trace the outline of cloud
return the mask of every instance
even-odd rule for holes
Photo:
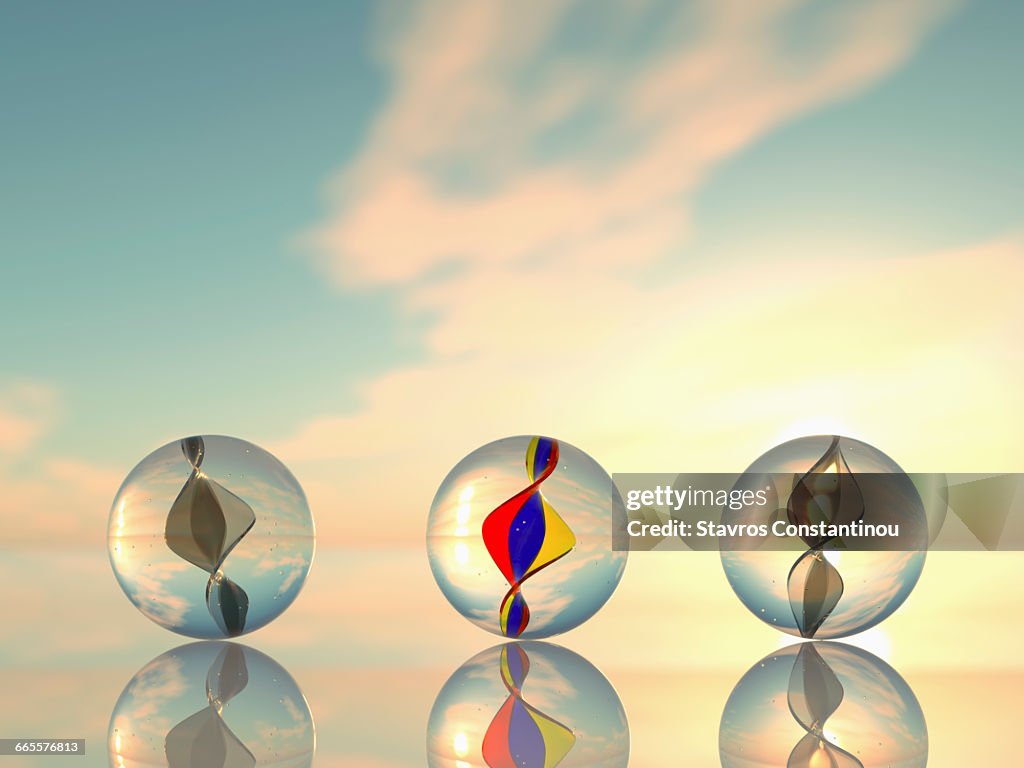
[[[740,266],[640,291],[612,285],[600,276],[588,278],[585,295],[568,296],[575,306],[545,315],[550,330],[515,327],[519,317],[494,316],[485,297],[448,288],[457,305],[430,335],[450,346],[466,343],[471,350],[391,372],[365,383],[363,407],[355,413],[312,420],[272,449],[301,476],[325,541],[421,539],[421,530],[411,520],[425,521],[431,495],[450,468],[468,451],[496,437],[533,431],[566,439],[592,455],[610,471],[731,470],[745,466],[793,425],[821,416],[879,447],[907,468],[961,467],[966,471],[1007,471],[1024,408],[1010,390],[1024,372],[1012,331],[1024,318],[1014,287],[1024,278],[1024,238],[1015,236],[947,252],[913,256],[890,255],[867,270],[861,262],[824,264],[801,260]],[[507,275],[489,288],[479,276],[480,290],[519,292],[525,298],[516,306],[519,313],[544,312],[537,294],[555,301],[557,289],[539,279]],[[323,516],[318,511],[344,509],[352,514]],[[338,467],[348,467],[340,484]]]
[[[375,124],[363,153],[335,182],[335,214],[311,236],[329,273],[343,285],[407,285],[452,261],[464,263],[470,276],[547,256],[572,271],[648,263],[677,249],[687,232],[689,196],[715,166],[783,123],[869,86],[908,58],[927,31],[947,13],[947,3],[850,3],[812,14],[799,3],[713,3],[649,8],[647,13],[605,13],[606,29],[592,16],[579,25],[585,9],[566,2],[547,3],[526,14],[508,4],[432,2],[383,37],[380,54],[393,79],[393,96]],[[790,31],[802,22],[802,37],[823,41],[796,55]],[[428,295],[414,292],[409,301],[449,310]],[[662,32],[651,36],[654,19]]]
[[[89,541],[100,544],[104,537],[104,521],[121,478],[118,472],[89,462],[50,453],[40,444],[59,421],[61,409],[59,393],[53,385],[41,382],[19,381],[0,388],[0,495],[0,524],[4,532],[3,545],[11,547],[24,545],[41,546],[79,545]]]
[[[909,361],[936,370],[946,348],[968,333],[941,303],[963,303],[961,288],[978,286],[965,255],[874,254],[878,276],[863,267],[863,254],[823,264],[819,254],[762,253],[726,266],[691,262],[687,274],[679,271],[692,227],[691,200],[716,167],[783,124],[871,86],[906,61],[949,9],[946,4],[865,2],[807,9],[796,3],[712,3],[590,15],[573,3],[552,3],[526,14],[505,4],[434,2],[399,20],[389,16],[377,51],[394,84],[362,150],[333,183],[330,216],[307,237],[320,267],[342,288],[391,290],[421,334],[425,360],[361,382],[358,410],[313,418],[270,447],[298,472],[314,509],[350,510],[318,526],[324,540],[393,539],[397,521],[425,516],[433,490],[450,467],[471,448],[500,436],[536,431],[567,439],[617,471],[652,469],[627,463],[665,455],[658,468],[680,465],[688,442],[710,439],[702,460],[729,464],[753,459],[736,446],[762,447],[791,420],[834,407],[834,396],[863,391],[866,377],[902,376],[909,390],[923,386]],[[1007,280],[1016,275],[1013,243],[981,244],[979,255]],[[966,322],[983,333],[1012,303],[1001,289],[980,315]],[[989,374],[978,368],[956,373],[966,387]],[[346,488],[337,490],[338,463],[345,465]],[[841,328],[845,349],[829,350]],[[794,44],[795,31],[815,45]]]
[[[55,389],[49,385],[39,382],[20,380],[0,385],[0,457],[19,454],[34,444],[39,437],[46,431],[54,418],[57,404],[57,397]]]

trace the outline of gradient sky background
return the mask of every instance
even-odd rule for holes
[[[537,432],[568,439],[612,471],[733,471],[788,436],[836,430],[876,445],[910,471],[1022,471],[1024,281],[1024,54],[1019,44],[1024,7],[1010,2],[581,3],[559,0],[523,10],[490,2],[243,4],[7,3],[0,29],[0,170],[0,531],[0,594],[25,623],[0,627],[0,661],[12,664],[110,664],[131,649],[135,669],[174,640],[141,618],[118,592],[106,563],[104,532],[111,499],[132,465],[160,444],[193,433],[236,434],[274,451],[302,482],[317,519],[320,557],[292,615],[256,636],[281,662],[457,664],[491,641],[451,612],[430,580],[422,544],[429,501],[448,469],[475,446],[504,435]],[[634,554],[607,610],[566,641],[600,666],[677,661],[680,632],[695,643],[687,660],[722,664],[740,674],[777,641],[748,616],[705,555]],[[1021,587],[1021,556],[932,553],[917,591],[876,641],[894,665],[1019,665]],[[407,606],[436,617],[437,637],[408,648],[388,634]],[[646,659],[622,656],[627,627],[667,615]],[[73,638],[49,631],[45,605],[71,583],[75,599],[64,608],[83,631]],[[929,646],[936,624],[953,613],[946,646]],[[986,648],[968,663],[960,653],[985,630]],[[352,595],[347,579],[378,586]]]
[[[9,5],[1,40],[9,65],[2,76],[5,257],[0,292],[5,332],[0,422],[6,514],[39,484],[81,484],[72,518],[83,522],[109,503],[111,482],[157,445],[189,432],[237,434],[276,450],[310,491],[325,543],[352,544],[384,513],[412,540],[420,540],[422,512],[443,473],[475,445],[503,435],[541,430],[570,439],[612,470],[734,467],[748,462],[784,434],[831,422],[881,447],[908,468],[1019,470],[1020,300],[1024,113],[1017,32],[1024,13],[1012,3],[770,3],[583,7],[558,1],[525,18],[506,6],[433,3],[373,12],[363,4],[331,4],[150,8],[124,4],[66,8],[35,2]],[[23,523],[8,532],[24,542],[37,526]],[[353,498],[367,515],[336,509]]]

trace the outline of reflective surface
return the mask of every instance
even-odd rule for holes
[[[423,768],[427,763],[427,720],[440,691],[453,672],[491,643],[490,637],[452,612],[432,581],[421,547],[404,549],[320,549],[307,586],[284,618],[244,640],[278,662],[301,689],[316,722],[316,766],[330,768]],[[558,642],[596,667],[611,682],[629,720],[630,767],[719,766],[719,730],[727,699],[746,670],[790,638],[749,617],[719,570],[718,553],[633,554],[628,572],[606,609]],[[152,659],[165,653],[176,638],[140,617],[114,586],[103,552],[59,551],[0,554],[0,579],[16,620],[0,623],[0,735],[86,738],[86,755],[75,760],[77,768],[107,768],[110,715],[129,680]],[[845,643],[862,647],[897,670],[912,689],[928,722],[928,768],[1017,764],[1016,733],[1024,716],[1024,674],[1018,640],[1024,633],[1024,588],[1020,553],[935,553],[910,600],[884,624]],[[477,714],[482,734],[509,696],[496,666],[477,670],[494,695]],[[205,679],[211,659],[198,667],[195,692],[160,736],[207,705]],[[806,732],[787,713],[786,757]],[[225,705],[228,726],[245,741],[230,713],[250,694],[243,691]],[[525,702],[535,703],[536,668],[533,664],[522,689]],[[46,757],[19,757],[12,765],[44,768],[55,763]],[[407,616],[429,617],[412,632],[401,621]],[[560,711],[540,708],[564,724],[574,724]]]
[[[921,707],[906,681],[884,661],[862,649],[833,642],[807,642],[791,645],[760,660],[737,683],[723,712],[719,736],[721,763],[726,768],[815,768],[820,765],[835,768],[924,768],[928,758],[928,733]]]
[[[315,730],[312,715],[301,692],[289,673],[267,655],[236,643],[211,641],[184,645],[159,656],[136,673],[119,697],[111,716],[107,743],[111,766],[116,768],[147,765],[174,768],[249,768],[253,766],[299,767],[312,765],[315,743]]]
[[[314,523],[302,489],[286,467],[269,453],[251,443],[225,436],[196,436],[169,443],[143,459],[128,475],[114,499],[108,524],[107,540],[110,563],[125,594],[144,615],[167,629],[197,638],[234,637],[257,629],[276,618],[292,603],[303,585],[314,555]]]
[[[440,768],[533,768],[584,766],[610,768],[627,765],[629,754],[629,730],[624,709],[612,685],[594,666],[576,653],[552,644],[540,642],[519,642],[496,646],[474,656],[451,675],[436,698],[428,720],[427,749],[429,766]]]
[[[447,599],[464,617],[488,631],[510,638],[541,638],[568,631],[592,617],[615,591],[625,566],[627,553],[611,551],[613,525],[624,524],[624,509],[610,477],[592,458],[564,441],[538,436],[520,436],[494,441],[470,453],[447,474],[433,499],[428,522],[427,547],[432,574]]]

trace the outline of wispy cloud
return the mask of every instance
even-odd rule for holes
[[[378,52],[394,84],[362,152],[335,180],[330,217],[311,235],[320,266],[344,288],[383,288],[397,293],[408,316],[422,331],[423,360],[362,382],[360,408],[311,419],[273,448],[303,476],[314,508],[354,510],[320,529],[324,538],[392,537],[395,520],[425,515],[430,493],[454,462],[474,446],[500,436],[536,430],[572,441],[618,472],[659,468],[696,458],[685,446],[699,444],[702,468],[743,465],[791,424],[824,412],[889,448],[894,401],[914,397],[915,409],[900,408],[901,418],[922,421],[942,403],[946,418],[964,427],[977,419],[976,409],[950,403],[949,391],[983,390],[1007,361],[974,346],[980,334],[997,333],[1019,309],[1007,286],[1020,277],[1021,237],[1009,237],[946,253],[860,252],[854,240],[825,261],[819,253],[781,253],[770,248],[716,266],[688,256],[694,197],[717,167],[778,127],[876,84],[906,61],[949,8],[946,4],[869,2],[816,7],[779,3],[698,4],[683,10],[643,6],[611,21],[612,30],[581,22],[583,11],[573,4],[547,4],[536,18],[497,4],[428,3],[383,35]],[[343,493],[330,486],[339,461],[354,469]],[[949,370],[948,355],[969,350],[978,365]],[[970,313],[950,313],[952,306],[971,306]],[[981,299],[981,280],[995,292]],[[815,45],[793,45],[797,33]]]
[[[361,156],[337,181],[335,215],[314,234],[325,268],[343,284],[408,284],[453,261],[467,267],[459,278],[446,283],[472,287],[472,277],[496,269],[524,268],[539,256],[552,256],[550,268],[570,285],[578,270],[648,263],[678,248],[687,233],[689,196],[713,167],[781,124],[870,85],[907,59],[949,5],[929,2],[844,4],[801,19],[801,2],[643,5],[606,16],[603,28],[580,4],[556,1],[524,11],[501,3],[424,3],[408,21],[391,26],[380,46],[380,55],[393,77],[393,97],[380,115]],[[418,285],[409,302],[452,314],[455,307]],[[795,54],[790,35],[799,22],[803,36],[824,42]]]
[[[1,545],[61,546],[103,541],[105,519],[121,478],[118,472],[82,459],[65,457],[51,453],[40,444],[60,420],[62,409],[57,387],[45,382],[19,381],[0,388],[0,495],[0,525],[5,533]]]
[[[56,415],[58,400],[56,390],[50,385],[38,381],[19,380],[0,384],[0,458],[20,454],[29,448],[49,427]]]

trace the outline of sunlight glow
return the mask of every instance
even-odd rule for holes
[[[465,757],[468,753],[468,739],[465,733],[460,731],[455,734],[453,740],[453,750],[458,757]]]
[[[891,662],[892,643],[888,633],[880,627],[873,627],[861,633],[845,638],[841,641],[866,650],[887,662]]]
[[[124,759],[121,753],[122,747],[122,743],[120,734],[116,734],[114,738],[114,746],[115,758],[118,768],[122,768],[125,764]]]
[[[113,554],[118,558],[122,555],[121,540],[124,530],[125,521],[124,518],[124,512],[126,501],[123,497],[118,504],[116,516],[116,528],[114,534]]]
[[[839,420],[833,417],[819,416],[790,424],[773,437],[773,443],[777,444],[805,436],[816,435],[837,435],[850,436],[850,430]]]
[[[467,525],[471,516],[471,507],[469,502],[475,492],[473,486],[468,486],[459,493],[459,504],[456,509],[456,525],[455,536],[466,536],[469,532]]]

